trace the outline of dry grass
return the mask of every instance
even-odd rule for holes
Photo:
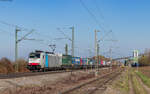
[[[12,64],[11,61],[6,58],[2,58],[0,61],[0,73],[10,73],[14,72],[14,69]]]
[[[128,69],[120,75],[112,85],[114,90],[118,91],[119,92],[121,93],[119,94],[128,94],[129,92],[129,77],[128,73],[129,73]]]
[[[2,58],[0,61],[0,73],[8,74],[9,73],[14,73],[15,72],[15,68],[16,64],[18,64],[18,68],[19,72],[28,72],[29,70],[25,67],[27,66],[27,62],[25,60],[21,59],[17,60],[16,62],[12,62],[8,59],[6,58]]]
[[[29,70],[27,68],[27,61],[26,61],[23,59],[18,59],[17,61],[13,63],[14,70],[16,66],[18,63],[18,71],[21,72],[29,72]]]
[[[32,86],[34,87],[30,86],[26,87],[27,86],[23,87],[22,87],[15,89],[5,91],[3,94],[60,94],[58,93],[65,90],[69,90],[68,89],[78,85],[83,82],[83,83],[88,80],[93,78],[94,76],[95,78],[94,74],[83,73],[79,72],[80,73],[73,73],[60,80],[57,81],[57,84],[56,82],[54,83],[47,82],[47,84],[40,86]]]
[[[134,73],[136,72],[132,72],[131,74],[132,82],[135,94],[146,94],[146,92],[143,86],[142,86],[137,78],[136,74]]]

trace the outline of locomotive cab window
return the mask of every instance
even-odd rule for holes
[[[28,58],[35,58],[35,56],[31,56]]]
[[[29,56],[31,57],[29,58],[40,58],[40,54],[33,54]]]
[[[40,58],[40,54],[36,54],[35,56],[36,58]]]

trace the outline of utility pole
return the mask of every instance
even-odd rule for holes
[[[72,31],[72,57],[74,57],[74,27],[71,27]]]
[[[111,64],[110,64],[112,68],[112,49],[111,47],[109,51],[110,53],[110,60]]]
[[[66,37],[64,38],[56,38],[59,39],[67,39],[72,42],[72,50],[71,48],[72,54],[71,52],[73,58],[74,56],[74,26],[71,26],[73,27],[68,28],[72,30],[72,39],[70,38],[58,28],[58,30]]]
[[[65,54],[68,55],[68,44],[66,44],[65,47]]]
[[[97,44],[97,55],[98,59],[97,60],[98,64],[97,65],[99,65],[99,44]],[[98,67],[99,66],[97,66],[97,67]],[[99,68],[98,69],[99,71]]]
[[[17,61],[18,57],[18,32],[20,31],[16,26],[15,35],[15,61]]]
[[[92,52],[90,48],[88,50],[89,54],[89,58],[93,57],[92,56]]]
[[[95,29],[95,60],[97,60],[97,31]]]
[[[96,63],[95,69],[97,67],[98,70],[98,45],[97,36],[97,32],[100,32],[96,30],[94,31],[95,33],[95,60],[97,64]],[[97,76],[97,71],[96,74]]]
[[[18,43],[22,41],[23,40],[36,40],[34,39],[27,39],[26,37],[33,32],[33,30],[30,32],[26,34],[22,37],[19,39],[18,38],[18,32],[21,31],[21,30],[16,27],[15,32],[15,61],[19,60],[18,59]],[[16,65],[16,72],[18,72],[18,62]]]
[[[15,62],[16,60],[17,62],[18,56],[18,32],[20,31],[16,26],[15,35]],[[16,62],[17,64],[16,63],[16,68],[15,68],[18,73],[18,63]]]
[[[95,31],[95,56],[96,62],[98,58],[98,54],[99,48],[98,50],[99,46],[97,38],[97,32],[100,32],[96,30]],[[99,62],[97,62],[97,63],[98,63]]]

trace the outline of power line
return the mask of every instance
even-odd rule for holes
[[[20,31],[29,31],[30,33],[30,30],[24,27],[19,26],[14,24],[11,24],[7,22],[0,20],[0,23],[6,25],[10,27],[12,27],[17,28],[22,30]],[[40,36],[43,36],[45,38],[50,38],[50,36],[46,35],[36,32],[33,32],[36,34]],[[49,39],[52,41],[54,39]],[[20,35],[19,37],[21,37]],[[36,29],[36,31],[37,31],[37,30]]]
[[[8,33],[12,36],[14,36],[14,34],[12,34],[12,33],[2,29],[0,29],[1,32],[5,33],[9,34]]]
[[[104,40],[104,38],[112,32],[112,30],[108,32],[99,40],[97,41],[99,42]]]
[[[102,19],[103,20],[101,24],[104,28],[105,27],[105,23],[104,16],[102,12],[100,7],[98,6],[98,2],[96,0],[92,0],[95,6],[96,10],[97,10],[99,15]]]
[[[81,5],[84,7],[93,19],[98,25],[99,27],[103,29],[106,33],[103,37],[104,38],[110,33],[113,31],[109,31],[107,32],[104,27],[104,24],[101,24],[97,18],[96,17],[85,4],[83,1],[84,0],[80,0]],[[104,17],[102,13],[101,12],[100,8],[98,6],[96,1],[94,0],[92,1],[95,1],[95,5],[97,9],[98,10],[100,15],[103,19],[104,21]]]
[[[23,32],[23,30],[26,31],[30,31],[30,30],[24,27],[13,24],[11,24],[7,22],[0,20],[0,23],[8,26],[11,27],[22,29]]]
[[[65,38],[71,41],[73,40],[65,34],[62,30],[59,29],[61,28],[57,28],[57,30],[63,34]]]
[[[98,5],[98,4],[97,0],[92,0],[95,5],[96,8],[103,21],[102,25],[105,26],[105,22],[103,13],[102,13],[101,9]],[[104,35],[102,39],[104,38],[111,33],[113,33],[111,29],[108,33],[107,31],[107,34]],[[108,23],[107,26],[109,27]]]
[[[84,7],[93,19],[98,25],[98,26],[104,30],[106,33],[106,29],[105,31],[104,26],[103,28],[99,21],[96,17],[85,4],[82,0],[80,0],[81,5]]]
[[[94,4],[96,9],[97,9],[99,16],[101,16],[101,17],[104,22],[104,16],[102,12],[100,7],[98,6],[98,2],[96,0],[92,0]]]
[[[0,20],[0,23],[8,26],[16,28],[17,27],[18,28],[23,30],[21,31],[26,30],[24,31],[29,31],[30,33],[30,30],[24,27],[13,24],[8,23],[4,21]],[[45,37],[43,38],[48,37],[49,39],[50,36],[39,33],[38,32],[34,32],[35,34]],[[36,31],[37,31],[37,30],[36,29]],[[51,40],[52,40],[52,39],[51,38]]]

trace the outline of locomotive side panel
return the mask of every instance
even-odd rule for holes
[[[57,54],[59,55],[52,54],[48,54],[46,60],[46,67],[53,68],[57,67],[61,67],[62,63],[62,55]]]

